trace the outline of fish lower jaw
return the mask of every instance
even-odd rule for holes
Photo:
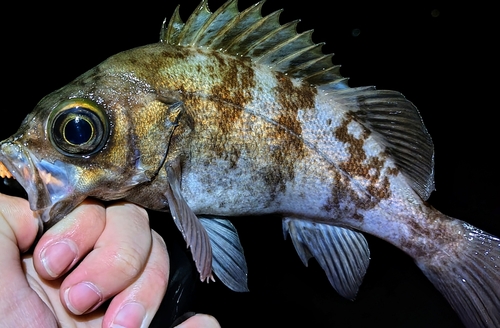
[[[24,190],[25,195],[29,202],[31,210],[35,212],[40,211],[44,211],[53,205],[53,202],[48,191],[46,186],[41,179],[37,168],[33,161],[33,159],[27,151],[22,146],[17,144],[14,142],[5,141],[0,144],[0,168],[2,177],[6,178],[15,179],[20,187]]]

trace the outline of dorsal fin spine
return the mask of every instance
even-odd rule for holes
[[[323,85],[340,85],[338,80],[346,81],[338,71],[338,67],[332,65],[331,55],[324,55],[321,50],[322,44],[315,44],[312,40],[312,30],[297,34],[297,25],[301,20],[297,20],[284,24],[280,24],[279,19],[282,10],[275,11],[263,17],[262,12],[262,7],[265,1],[260,1],[240,12],[237,7],[237,0],[229,0],[212,14],[209,9],[206,0],[202,0],[200,4],[184,24],[181,18],[177,7],[168,25],[164,24],[160,35],[160,41],[173,45],[196,47],[201,47],[235,56],[245,56],[250,58],[255,62],[298,79],[307,80],[310,84]]]
[[[312,84],[319,85],[325,84],[329,81],[334,81],[343,78],[340,73],[339,68],[340,70],[340,65],[337,65],[326,68],[322,71],[318,71],[312,74],[307,76],[303,76],[302,78]]]
[[[271,67],[275,66],[275,63],[288,54],[292,54],[302,50],[304,46],[303,47],[304,40],[311,40],[312,29],[299,34],[296,33],[291,37],[270,49],[264,54],[259,57],[256,62],[264,63]],[[295,29],[295,25],[291,25]]]
[[[203,24],[208,18],[212,14],[208,8],[207,0],[202,0],[198,6],[193,13],[189,17],[184,26],[179,36],[179,44],[185,46],[191,46],[196,44],[195,41],[202,32],[200,28]]]
[[[257,62],[262,61],[261,58],[272,51],[275,51],[277,47],[290,39],[290,37],[296,35],[296,26],[300,20],[296,20],[282,25],[272,31],[259,40],[252,48],[252,52],[249,52],[249,56],[256,59]]]
[[[230,25],[232,20],[236,19],[234,13],[238,11],[238,6],[237,1],[227,1],[212,14],[208,17],[206,21],[200,30],[198,37],[194,42],[199,44],[203,46],[219,36],[224,34],[220,31],[224,30],[219,26],[225,26]],[[217,26],[213,25],[217,24]]]
[[[273,26],[272,23],[273,18],[275,22],[279,22],[279,16],[283,10],[278,10],[264,17],[256,21],[232,40],[225,50],[235,54],[235,51],[238,55],[242,55],[242,53],[247,53],[247,51],[240,51],[239,49],[243,48],[247,49],[249,45],[254,46],[263,38],[259,36],[263,33],[258,33],[259,29],[265,29],[269,26]]]
[[[323,42],[319,44],[314,44],[310,46],[284,57],[280,60],[275,63],[275,67],[281,70],[286,70],[288,74],[292,74],[296,71],[301,67],[308,67],[312,63],[322,59],[322,57],[316,58],[309,61],[306,57],[302,60],[296,60],[304,55],[307,55],[307,53],[312,52],[317,48],[321,48],[323,46]],[[333,56],[323,55],[330,58]],[[302,64],[295,64],[299,62]]]
[[[251,22],[262,17],[261,13],[262,7],[265,1],[261,1],[249,7],[235,15],[234,19],[229,22],[221,30],[218,34],[218,37],[213,39],[209,48],[214,49],[218,49],[221,51],[227,51],[227,44],[240,34],[244,28],[248,26],[248,23],[244,23],[247,21]]]
[[[313,48],[321,48],[322,45],[318,44],[310,47],[306,51],[298,52],[288,57],[289,64],[288,69],[284,68],[290,76],[303,75],[307,75],[309,71],[317,71],[313,68],[317,65],[324,67],[323,62],[331,62],[332,54],[325,54],[317,57],[308,55],[318,50],[320,51],[322,50]],[[284,65],[281,62],[275,66]]]
[[[162,23],[162,28],[160,34],[160,42],[164,42],[173,45],[178,45],[177,39],[178,41],[180,32],[184,24],[180,16],[179,11],[180,6],[178,4],[167,25],[166,20]]]

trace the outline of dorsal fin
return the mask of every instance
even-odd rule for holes
[[[339,70],[340,66],[334,66],[331,61],[332,54],[324,54],[321,49],[323,44],[315,44],[311,38],[312,30],[301,33],[297,33],[296,27],[299,20],[282,25],[279,21],[281,9],[263,17],[261,11],[264,1],[259,2],[240,12],[237,5],[237,0],[229,0],[213,13],[208,9],[207,0],[202,0],[200,4],[185,23],[181,19],[178,6],[168,23],[164,21],[160,34],[160,41],[171,45],[192,46],[216,50],[232,55],[249,57],[256,63],[268,66],[269,68],[316,85],[329,85],[331,89],[340,89],[347,88],[347,79],[341,76]]]
[[[357,120],[371,131],[394,159],[397,166],[408,179],[411,187],[425,200],[434,189],[434,151],[433,144],[416,107],[399,93],[394,91],[376,90],[372,87],[348,88],[347,79],[341,76],[338,66],[332,64],[332,54],[324,54],[321,50],[323,43],[315,44],[311,38],[312,30],[297,34],[296,28],[298,21],[280,24],[279,17],[281,9],[263,17],[261,11],[264,1],[259,2],[240,12],[237,5],[237,0],[229,0],[213,13],[208,9],[207,0],[203,0],[185,23],[181,19],[178,6],[168,24],[164,21],[160,34],[160,41],[172,45],[210,49],[232,55],[251,58],[255,63],[265,65],[270,69],[307,82],[335,98],[336,102],[343,104],[345,110],[350,111]]]
[[[335,100],[342,105],[344,109],[350,112],[357,120],[373,133],[375,137],[385,148],[387,153],[391,155],[398,167],[408,180],[410,186],[423,200],[427,200],[434,188],[434,148],[432,140],[423,123],[417,108],[400,93],[396,91],[386,90],[377,90],[373,87],[361,87],[335,91]]]

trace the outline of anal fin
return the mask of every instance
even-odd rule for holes
[[[168,201],[171,214],[177,227],[181,233],[187,245],[190,249],[197,269],[200,274],[201,282],[209,279],[213,280],[212,273],[212,250],[209,237],[205,229],[195,214],[191,209],[181,194],[180,181],[180,163],[176,162],[170,165],[166,164],[167,178],[169,183],[169,187],[165,195]]]
[[[313,256],[325,272],[331,284],[338,293],[348,299],[354,299],[361,284],[369,263],[370,258],[370,254],[367,241],[361,233],[345,228],[302,220],[291,218],[283,218],[283,231],[286,239],[287,232],[291,237],[294,246],[303,263],[307,266],[308,260]]]

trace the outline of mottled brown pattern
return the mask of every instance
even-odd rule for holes
[[[339,189],[337,185],[335,185],[330,193],[329,197],[326,204],[323,207],[323,211],[324,209],[327,213],[331,213],[337,211],[339,207],[340,202],[339,193]],[[335,172],[332,173],[336,176],[340,175]],[[334,177],[334,181],[338,181],[338,179]]]
[[[277,72],[275,76],[278,85],[274,88],[276,99],[282,108],[292,110],[295,112],[299,109],[310,109],[315,107],[315,98],[317,94],[317,89],[305,83],[301,83],[299,86],[295,86],[290,78],[281,73]]]
[[[277,109],[278,113],[275,119],[276,126],[271,129],[268,136],[276,144],[276,148],[271,154],[269,159],[272,164],[270,167],[280,169],[268,172],[266,179],[267,183],[275,186],[275,191],[283,191],[286,183],[294,178],[295,170],[294,163],[304,157],[305,148],[303,140],[301,136],[302,132],[302,128],[301,123],[298,118],[298,111],[312,109],[315,105],[316,89],[304,83],[298,86],[294,85],[290,78],[280,73],[276,73],[275,75],[277,86],[273,89],[277,102]]]
[[[236,164],[240,155],[240,150],[229,141],[243,115],[245,107],[253,100],[252,93],[256,83],[253,68],[248,60],[228,57],[214,52],[214,58],[218,63],[218,69],[209,68],[209,72],[216,75],[213,80],[221,79],[221,82],[213,86],[209,94],[213,105],[215,118],[212,123],[216,125],[215,132],[214,148],[217,155],[230,162],[230,167],[234,167]]]
[[[364,210],[373,208],[381,199],[387,199],[391,197],[389,176],[398,174],[400,172],[395,168],[391,168],[381,171],[385,164],[385,155],[382,154],[377,157],[368,157],[363,147],[370,133],[366,128],[358,139],[348,131],[348,126],[354,120],[348,113],[343,122],[338,126],[334,132],[336,138],[347,145],[347,149],[350,156],[346,161],[338,163],[339,169],[355,179],[360,179],[366,182],[366,194],[362,195],[355,191],[344,175],[332,170],[333,175],[332,179],[337,182],[333,187],[327,203],[323,207],[327,212],[332,213],[336,212],[339,208],[343,200],[355,203],[355,208]],[[358,213],[350,213],[352,219],[363,221],[363,216]]]
[[[364,144],[370,133],[367,129],[364,129],[360,138],[357,138],[348,132],[348,125],[353,120],[348,118],[336,129],[335,136],[341,141],[347,144],[350,155],[349,159],[345,162],[339,163],[339,167],[346,172],[355,177],[361,177],[369,182],[369,186],[366,188],[369,194],[378,199],[386,199],[391,196],[390,189],[390,184],[388,176],[392,174],[397,174],[393,170],[389,170],[383,177],[381,170],[384,166],[385,162],[385,156],[367,158],[365,151],[363,148]]]
[[[426,212],[429,220],[424,222],[409,220],[404,221],[412,231],[412,235],[419,236],[426,236],[426,239],[416,240],[418,239],[408,240],[403,237],[400,241],[401,248],[412,254],[416,258],[432,258],[429,254],[435,254],[444,252],[460,251],[464,235],[456,232],[464,229],[458,224],[450,226],[450,218],[444,214],[434,211],[426,205],[420,205],[423,212]],[[428,240],[439,241],[438,243],[429,243]],[[448,255],[439,260],[445,260],[450,256]],[[442,247],[447,244],[446,250]],[[396,218],[399,220],[402,218]]]
[[[360,195],[355,191],[353,190],[345,176],[333,170],[332,174],[334,175],[333,180],[337,182],[333,186],[327,202],[323,207],[324,210],[332,214],[338,213],[342,206],[342,203],[353,203],[355,209],[369,209],[375,206],[371,198],[367,198],[366,195]],[[349,212],[345,209],[342,209],[342,217],[348,216],[353,219],[361,221],[363,220],[363,216],[356,211]]]
[[[343,142],[348,145],[348,150],[350,154],[349,160],[340,164],[340,168],[354,176],[361,176],[367,178],[369,175],[369,171],[370,167],[363,163],[367,159],[365,152],[363,148],[364,143],[369,134],[368,130],[364,130],[362,136],[358,139],[348,132],[348,126],[352,119],[345,119],[343,123],[335,130],[335,136],[338,140]]]
[[[241,143],[236,140],[241,137],[240,127],[246,123],[244,118],[246,106],[253,101],[252,92],[255,88],[254,71],[251,62],[247,59],[230,57],[220,53],[210,53],[210,58],[196,65],[194,71],[196,76],[178,87],[187,111],[191,116],[196,118],[193,122],[193,128],[196,132],[193,137],[200,139],[189,147],[209,166],[214,159],[221,159],[229,162],[230,168],[236,167],[241,151]],[[194,55],[198,54],[202,57],[206,55],[204,51],[191,49]],[[185,70],[176,68],[176,74],[184,74]]]
[[[218,75],[222,81],[218,84],[212,86],[210,95],[219,100],[214,102],[215,106],[220,106],[218,111],[222,114],[219,126],[221,133],[226,133],[232,129],[234,122],[240,118],[246,105],[252,101],[252,92],[256,84],[254,70],[249,61],[242,59],[236,59],[224,56],[218,53],[214,53],[214,58],[219,62],[219,72],[212,73]]]
[[[184,85],[189,84],[189,80],[172,78],[174,76],[165,75],[165,70],[175,66],[179,63],[189,60],[193,53],[190,49],[174,47],[159,43],[157,44],[136,48],[116,54],[115,56],[111,57],[96,68],[101,70],[107,74],[128,76],[132,77],[138,81],[146,83],[157,88],[171,89],[177,91],[184,89]]]

